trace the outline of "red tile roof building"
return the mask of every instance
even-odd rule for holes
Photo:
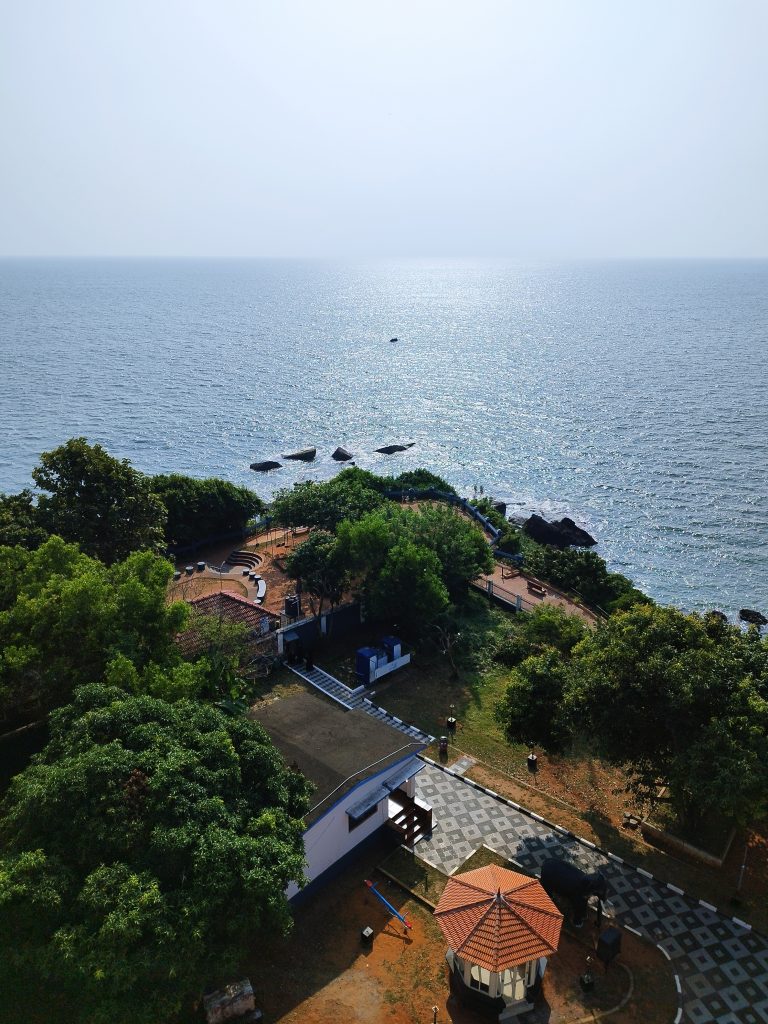
[[[552,954],[557,950],[563,917],[537,879],[497,866],[488,866],[463,873],[450,878],[435,911],[435,915],[451,950],[462,959],[492,972],[499,972]]]
[[[244,597],[227,591],[219,591],[188,601],[193,611],[187,628],[177,636],[177,642],[184,656],[189,657],[197,653],[200,643],[195,627],[195,618],[199,615],[210,617],[220,617],[228,623],[241,623],[248,627],[254,639],[266,638],[270,632],[280,626],[280,616],[255,605]]]

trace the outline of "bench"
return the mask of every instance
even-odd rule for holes
[[[257,599],[262,600],[266,596],[267,585],[265,580],[259,578],[257,588]]]
[[[534,595],[540,597],[544,597],[547,592],[545,587],[540,584],[531,581],[527,581],[527,587],[528,591]]]

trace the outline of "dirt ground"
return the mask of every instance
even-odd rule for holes
[[[425,1024],[433,1019],[432,1007],[436,1006],[438,1024],[476,1024],[496,1018],[460,1003],[450,990],[445,941],[429,909],[409,897],[399,887],[376,873],[375,866],[391,847],[386,842],[364,853],[358,862],[329,883],[296,911],[293,935],[273,955],[255,959],[244,969],[254,985],[257,1004],[270,1024]],[[666,961],[657,950],[624,932],[621,960],[630,968],[631,975],[616,963],[605,975],[601,964],[595,972],[595,991],[591,994],[582,993],[577,977],[585,971],[593,937],[585,927],[583,936],[564,934],[559,953],[551,959],[536,1012],[527,1021],[547,1021],[551,1024],[572,1024],[619,1005],[635,985],[628,1003],[609,1018],[616,1024],[672,1024],[677,1005],[672,978]],[[363,885],[365,878],[373,878],[384,897],[412,923],[410,931],[394,918]],[[371,947],[363,947],[360,931],[368,925],[375,931]]]
[[[232,551],[242,549],[253,550],[262,560],[256,570],[261,575],[267,586],[263,606],[266,610],[278,614],[283,611],[285,596],[295,593],[296,583],[284,573],[283,559],[295,547],[307,539],[308,530],[294,532],[280,529],[251,538],[246,542],[233,546],[232,542],[202,548],[192,556],[180,560],[177,566],[183,573],[185,564],[196,564],[199,559],[213,565],[221,565]],[[169,599],[189,600],[221,590],[230,591],[255,601],[258,586],[242,575],[240,567],[235,567],[228,573],[220,574],[207,569],[190,577],[184,576],[169,587]]]

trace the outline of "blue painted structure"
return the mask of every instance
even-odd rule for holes
[[[371,685],[383,676],[409,663],[411,658],[410,654],[403,654],[401,642],[398,637],[388,636],[383,638],[381,647],[366,646],[358,649],[356,655],[356,676],[362,685]]]

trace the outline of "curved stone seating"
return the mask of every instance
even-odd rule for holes
[[[225,564],[232,566],[247,567],[251,570],[262,563],[262,557],[254,552],[246,549],[241,549],[232,552],[227,558]]]

